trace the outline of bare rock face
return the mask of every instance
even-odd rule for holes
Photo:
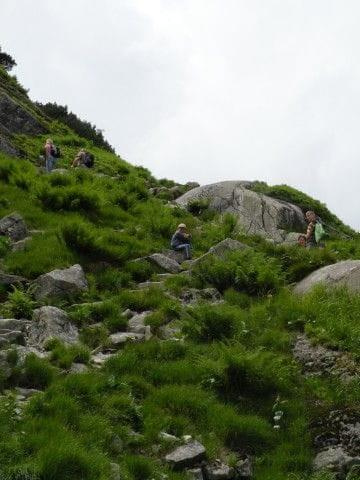
[[[33,320],[30,325],[28,333],[28,340],[31,345],[43,346],[50,338],[56,338],[67,344],[77,343],[78,339],[78,331],[76,327],[69,322],[66,312],[56,307],[50,306],[44,306],[33,311]]]
[[[291,231],[304,231],[306,226],[303,214],[300,208],[292,204],[275,199],[255,192],[245,188],[246,183],[239,181],[225,181],[196,188],[186,193],[176,200],[176,203],[181,206],[186,207],[194,201],[199,200],[205,200],[209,202],[209,208],[217,211],[220,213],[231,213],[236,216],[247,234],[259,234],[265,237],[272,239],[277,242],[282,242],[286,236],[286,232]]]
[[[0,93],[0,125],[7,130],[9,134],[19,134],[17,133],[32,135],[40,134],[45,132],[45,128],[38,120],[21,105],[15,102],[14,100],[4,93]]]
[[[175,470],[181,470],[185,468],[194,466],[205,458],[206,452],[205,448],[202,444],[195,440],[183,445],[178,447],[170,453],[165,457],[166,462],[170,464]]]
[[[22,216],[14,212],[11,214],[4,217],[0,220],[0,235],[8,237],[11,241],[16,242],[23,239],[27,236],[27,228]]]
[[[88,289],[88,284],[81,266],[77,264],[63,270],[57,269],[42,275],[34,281],[35,289],[35,296],[38,301],[46,298],[65,298],[82,292]]]
[[[309,275],[297,284],[294,290],[295,293],[300,294],[304,294],[310,291],[315,285],[322,284],[330,287],[335,286],[345,286],[354,292],[360,292],[360,260],[346,260],[335,264],[326,266],[319,269]]]
[[[0,271],[0,285],[6,286],[23,284],[28,283],[28,280],[23,277],[18,276],[5,273]]]

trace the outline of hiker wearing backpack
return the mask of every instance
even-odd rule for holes
[[[55,160],[55,155],[56,151],[55,148],[56,148],[52,140],[53,139],[48,138],[44,146],[45,163],[45,167],[47,172],[50,173],[54,166]]]
[[[172,237],[171,242],[171,248],[176,251],[181,251],[185,252],[186,257],[187,261],[191,259],[191,235],[187,232],[187,228],[185,224],[181,223]]]
[[[320,247],[324,247],[323,240],[325,236],[325,231],[322,224],[313,211],[306,211],[305,217],[308,223],[308,226],[306,234],[306,248]]]

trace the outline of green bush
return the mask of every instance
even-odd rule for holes
[[[252,295],[261,295],[276,292],[283,283],[284,277],[279,262],[274,259],[270,259],[260,252],[257,252],[250,248],[230,253],[223,259],[212,257],[195,266],[193,273],[199,280],[204,285],[210,284],[222,292],[231,287]]]
[[[86,190],[78,186],[69,186],[57,188],[52,188],[44,185],[37,194],[37,198],[41,201],[42,205],[47,209],[58,211],[62,210],[69,211],[81,211],[88,214],[93,214],[99,212],[101,205],[101,201],[99,195],[91,191],[90,189]]]
[[[4,306],[5,311],[10,317],[18,319],[24,318],[28,319],[32,319],[32,314],[35,304],[31,297],[29,293],[20,289],[13,287],[13,291],[8,293],[8,299]]]
[[[205,304],[193,308],[189,308],[187,312],[188,317],[183,329],[186,334],[192,339],[196,341],[205,342],[217,340],[222,340],[231,338],[235,333],[237,325],[242,317],[241,312],[237,308],[222,304],[220,305],[213,305]]]

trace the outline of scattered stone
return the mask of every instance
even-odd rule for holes
[[[179,438],[173,435],[169,434],[166,432],[160,432],[159,435],[159,439],[169,442],[175,442],[179,441]]]
[[[103,365],[107,360],[113,356],[113,354],[109,353],[106,354],[102,352],[99,352],[91,356],[91,361],[94,365],[94,366],[99,368],[99,367],[103,366]]]
[[[341,286],[345,286],[350,290],[354,292],[360,292],[360,260],[345,260],[347,261],[342,261],[335,264],[323,267],[315,271],[298,283],[294,289],[294,292],[298,294],[305,294],[311,290],[315,285],[322,284],[329,287]]]
[[[78,340],[78,328],[69,322],[67,313],[59,308],[51,306],[44,306],[33,311],[33,320],[30,325],[28,333],[28,340],[30,344],[37,346],[42,346],[50,339],[55,337],[66,344],[76,343]]]
[[[8,330],[11,331],[21,331],[21,332],[25,331],[27,327],[31,322],[27,320],[23,319],[0,319],[0,331]]]
[[[122,316],[126,317],[124,318],[130,319],[135,315],[138,313],[130,310],[131,309],[126,309],[123,313],[122,311]]]
[[[11,241],[16,242],[23,239],[27,236],[27,228],[22,216],[16,213],[13,213],[9,215],[4,217],[0,220],[0,234],[8,237]]]
[[[177,261],[163,254],[159,253],[155,253],[151,255],[147,257],[146,256],[147,261],[155,265],[166,272],[174,274],[178,273],[181,271],[181,267]]]
[[[152,287],[162,288],[164,287],[164,283],[161,281],[145,281],[147,282],[142,282],[137,285],[137,288],[140,289],[148,289]]]
[[[34,281],[35,289],[35,298],[38,300],[42,300],[48,298],[65,298],[82,292],[88,289],[88,284],[81,266],[77,264],[69,268],[61,270],[57,269],[42,275]]]
[[[23,251],[25,250],[28,243],[31,239],[31,237],[29,236],[23,239],[16,242],[12,244],[12,251],[16,252],[17,251]]]
[[[195,440],[194,440],[186,444],[178,447],[170,453],[165,457],[165,461],[171,465],[175,470],[181,470],[185,468],[195,466],[199,462],[205,459],[206,453],[205,447],[202,444]]]
[[[211,303],[218,303],[221,299],[221,294],[217,289],[213,288],[200,289],[192,288],[183,290],[178,297],[186,304],[193,304],[198,302],[202,300],[205,300]]]
[[[186,471],[187,475],[189,480],[204,480],[204,478],[203,473],[201,468],[193,468],[195,469],[190,469]]]
[[[178,340],[181,336],[181,326],[178,321],[179,320],[173,320],[167,324],[162,326],[158,328],[157,333],[158,337],[163,340]]]
[[[145,335],[143,334],[131,332],[119,332],[112,334],[109,338],[112,346],[117,347],[118,347],[130,342],[139,342],[144,341],[145,337]]]
[[[11,286],[9,285],[14,285],[25,284],[29,282],[26,278],[20,276],[8,274],[4,273],[0,271],[0,285]]]
[[[347,464],[352,458],[344,451],[342,447],[338,446],[339,447],[330,447],[318,453],[315,458],[313,462],[313,467],[315,471],[324,470],[336,471],[340,473],[345,473]]]
[[[230,480],[234,478],[234,473],[235,473],[233,468],[221,462],[218,462],[217,464],[205,467],[206,475],[207,480]]]
[[[121,476],[120,467],[118,464],[114,463],[110,463],[110,479],[108,480],[121,480]]]
[[[236,466],[235,470],[236,474],[239,479],[249,479],[253,477],[253,469],[251,460],[248,456],[247,458],[239,460],[236,464]]]
[[[79,374],[88,372],[88,368],[87,365],[80,363],[73,363],[70,369],[70,373],[72,373]]]
[[[152,312],[146,311],[139,314],[135,314],[129,321],[127,330],[130,332],[136,333],[145,334],[146,327],[145,325],[145,321],[146,317]]]
[[[151,327],[150,325],[146,325],[145,327],[145,331],[144,336],[145,341],[149,341],[152,337]]]
[[[18,394],[18,395],[22,396],[26,399],[30,398],[31,397],[36,394],[41,393],[41,391],[36,389],[29,388],[15,387],[15,389]]]

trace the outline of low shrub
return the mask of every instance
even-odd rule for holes
[[[22,386],[30,388],[38,388],[42,389],[48,387],[54,379],[56,370],[49,364],[47,360],[39,358],[34,354],[29,354],[25,360],[20,379],[20,382]]]
[[[13,291],[9,292],[7,301],[2,305],[7,315],[11,318],[22,319],[20,318],[31,319],[32,317],[32,313],[35,306],[35,302],[32,299],[29,293],[23,290],[13,287]]]
[[[222,292],[231,287],[237,290],[253,295],[261,295],[276,292],[283,283],[284,277],[279,262],[274,259],[270,259],[260,252],[248,248],[243,250],[230,253],[223,259],[212,257],[195,266],[193,273],[201,282],[204,285],[210,284]]]
[[[47,209],[58,211],[62,210],[69,211],[80,211],[91,214],[97,213],[101,207],[101,201],[99,195],[89,190],[83,189],[79,186],[69,186],[58,188],[52,188],[45,185],[37,192],[37,197],[41,202],[43,206]]]

